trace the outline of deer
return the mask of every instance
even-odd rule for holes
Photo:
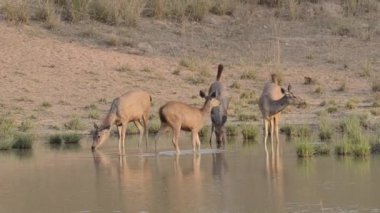
[[[166,132],[171,129],[174,133],[173,135],[172,142],[177,154],[180,154],[179,143],[180,131],[182,130],[187,131],[192,133],[192,138],[193,152],[200,149],[200,145],[199,132],[204,125],[206,119],[209,115],[212,109],[220,105],[220,101],[216,97],[216,93],[209,94],[208,96],[201,90],[199,94],[205,100],[204,104],[202,108],[198,108],[181,102],[173,101],[169,101],[164,105],[159,108],[159,113],[161,124],[160,128],[158,132],[155,137],[155,148],[157,152],[157,143],[161,134]]]
[[[291,85],[289,84],[287,89],[280,87],[278,82],[278,78],[276,74],[271,74],[272,81],[265,84],[261,95],[259,99],[259,107],[262,114],[264,125],[264,142],[266,146],[268,136],[269,126],[270,125],[271,138],[272,146],[274,141],[273,139],[274,131],[276,132],[276,140],[279,144],[279,124],[281,112],[289,105],[295,103],[298,99],[291,91]]]
[[[210,85],[208,93],[210,94],[215,93],[216,95],[216,99],[217,99],[221,102],[220,106],[214,107],[211,111],[211,122],[212,120],[211,133],[209,142],[211,149],[212,147],[212,137],[213,133],[215,133],[217,148],[224,148],[226,139],[225,126],[225,124],[227,120],[227,112],[229,103],[228,96],[226,89],[224,85],[220,80],[223,70],[223,66],[224,65],[220,64],[218,66],[218,70],[216,78],[216,80]]]
[[[110,132],[112,125],[117,125],[119,144],[119,151],[125,151],[124,149],[127,127],[128,123],[133,122],[139,130],[140,135],[138,147],[139,145],[139,148],[143,138],[144,131],[146,134],[146,147],[148,142],[148,130],[147,128],[150,109],[151,107],[152,99],[149,93],[145,91],[139,90],[134,91],[130,91],[118,97],[113,100],[109,111],[103,120],[101,125],[99,127],[95,122],[94,124],[93,139],[92,150],[96,149],[101,145],[109,138]]]

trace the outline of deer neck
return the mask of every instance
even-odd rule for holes
[[[200,110],[202,115],[204,116],[202,117],[207,117],[207,115],[209,115],[211,111],[212,107],[211,109],[211,105],[210,101],[207,101],[204,105]]]
[[[110,129],[113,123],[114,125],[116,118],[115,114],[111,113],[108,113],[106,117],[104,118],[102,123],[101,125],[101,129]]]
[[[277,100],[270,100],[269,105],[269,115],[271,116],[276,114],[282,111],[290,104],[289,99],[288,97],[284,95],[281,99]]]

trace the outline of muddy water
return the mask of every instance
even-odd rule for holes
[[[202,144],[201,153],[195,155],[190,151],[183,151],[179,157],[175,156],[169,139],[165,138],[160,139],[159,154],[154,154],[152,144],[147,151],[137,149],[137,138],[129,138],[126,157],[119,157],[116,138],[109,141],[98,151],[93,154],[90,150],[90,140],[83,139],[80,145],[68,146],[50,146],[41,141],[36,143],[33,150],[29,152],[0,152],[0,212],[180,212],[380,212],[380,157],[374,156],[367,160],[348,158],[337,158],[333,155],[305,160],[297,159],[293,142],[284,142],[279,148],[268,146],[266,150],[262,143],[244,143],[239,139],[231,139],[225,151],[208,150],[206,144]],[[181,143],[183,149],[190,149],[190,143],[188,139]]]

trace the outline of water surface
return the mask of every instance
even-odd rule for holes
[[[175,155],[169,138],[161,137],[157,155],[154,151],[154,144],[149,145],[148,150],[137,148],[137,137],[128,137],[127,156],[119,157],[117,147],[117,139],[113,138],[96,152],[90,152],[91,141],[85,137],[79,145],[51,146],[42,141],[36,142],[32,151],[10,151],[0,152],[0,212],[213,212],[380,212],[380,157],[373,156],[366,160],[351,157],[338,158],[333,155],[308,159],[298,159],[292,142],[282,142],[278,148],[269,144],[266,150],[262,142],[244,142],[238,138],[230,138],[228,145],[224,151],[207,148],[207,144],[202,144],[201,153],[193,154],[188,136],[183,136],[180,143],[182,152],[180,156]]]

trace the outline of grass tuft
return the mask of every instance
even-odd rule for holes
[[[65,129],[70,130],[83,130],[85,127],[81,120],[78,117],[74,116],[73,118],[64,124]]]
[[[244,139],[247,140],[257,140],[259,132],[259,130],[257,126],[255,125],[249,124],[251,125],[244,125],[242,129],[242,134]]]
[[[226,126],[226,135],[229,136],[237,136],[239,132],[238,131],[238,127],[235,125],[229,124],[227,125]]]
[[[34,136],[30,134],[19,134],[15,136],[15,140],[12,146],[13,149],[31,149],[33,144],[34,138]]]
[[[54,135],[49,136],[49,139],[48,140],[50,144],[60,144],[62,143],[62,139],[60,135],[56,134]]]
[[[314,145],[310,142],[308,138],[304,137],[298,137],[296,141],[296,148],[297,156],[301,158],[305,158],[312,157],[315,153]]]
[[[64,143],[79,143],[80,139],[81,139],[81,135],[76,133],[67,133],[61,136],[61,137]]]

